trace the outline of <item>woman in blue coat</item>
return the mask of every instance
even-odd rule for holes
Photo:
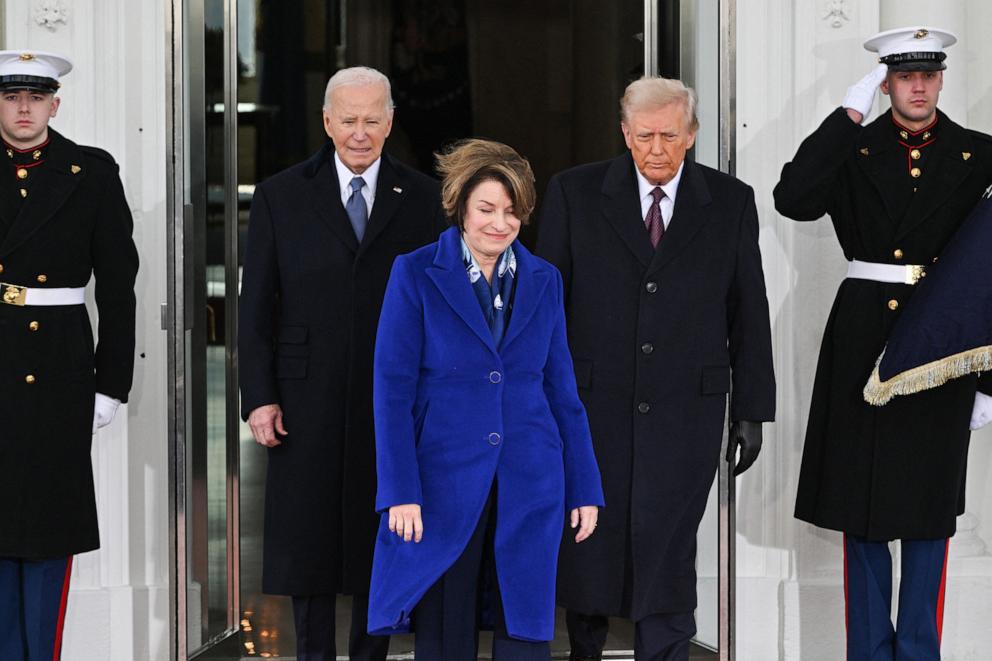
[[[515,238],[533,209],[536,196],[529,163],[508,146],[484,140],[468,140],[439,157],[444,208],[454,225],[435,243],[395,260],[383,305],[375,349],[374,392],[378,487],[376,508],[382,515],[374,556],[369,611],[369,633],[386,634],[416,630],[416,657],[433,661],[459,661],[476,658],[478,620],[490,620],[494,628],[494,659],[548,659],[554,631],[555,583],[559,542],[567,511],[578,542],[592,534],[603,495],[584,408],[578,398],[565,329],[562,280],[557,270],[525,249]]]

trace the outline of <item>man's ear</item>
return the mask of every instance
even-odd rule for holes
[[[50,118],[55,118],[59,109],[61,100],[60,97],[55,96],[52,101],[52,104],[50,112]]]
[[[883,94],[888,95],[889,93],[889,86],[888,75],[880,84],[879,88]]]

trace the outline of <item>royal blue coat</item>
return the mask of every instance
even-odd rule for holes
[[[495,560],[508,634],[519,639],[540,641],[553,639],[557,558],[566,510],[587,505],[603,505],[603,493],[584,407],[579,399],[566,337],[562,278],[554,267],[527,251],[518,241],[513,244],[517,265],[514,305],[503,343],[497,349],[462,263],[459,229],[450,228],[434,243],[395,260],[382,308],[374,358],[374,400],[378,485],[376,507],[382,514],[374,555],[368,619],[369,633],[388,634],[409,631],[411,612],[424,594],[460,556],[474,530],[493,483],[497,481]],[[388,507],[412,503],[421,504],[424,532],[421,543],[406,542],[388,530]]]

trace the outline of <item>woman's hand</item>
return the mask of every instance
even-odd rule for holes
[[[572,529],[580,527],[575,538],[576,543],[580,543],[592,535],[596,527],[598,518],[598,506],[583,506],[570,511],[570,524]]]
[[[423,534],[423,525],[421,515],[421,507],[417,504],[406,504],[389,507],[389,530],[403,538],[404,542],[408,542],[412,539],[416,544],[421,541]]]

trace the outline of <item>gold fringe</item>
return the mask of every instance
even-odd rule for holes
[[[974,372],[992,371],[992,345],[969,350],[911,369],[896,375],[883,383],[879,376],[879,365],[884,355],[883,350],[863,391],[865,401],[876,406],[883,406],[895,396],[913,394],[942,385],[955,378]]]

